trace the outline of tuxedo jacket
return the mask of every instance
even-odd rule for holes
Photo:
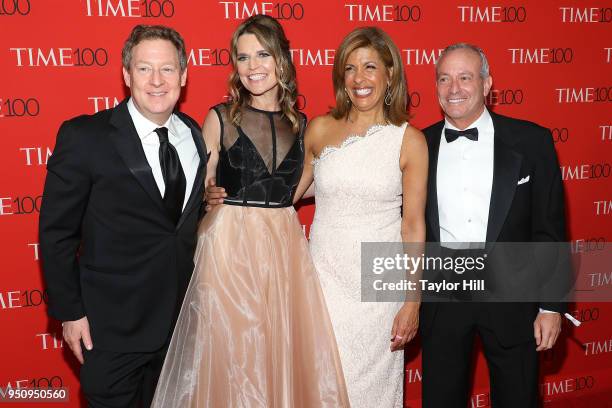
[[[87,315],[94,346],[99,349],[120,352],[144,352],[159,349],[168,340],[192,272],[197,229],[202,203],[206,162],[206,149],[198,124],[185,114],[174,112],[190,129],[200,158],[200,162],[191,193],[178,223],[173,222],[165,210],[160,194],[124,99],[117,107],[90,116],[84,115],[64,122],[59,130],[54,151],[48,162],[39,227],[41,257],[49,300],[49,315],[61,321],[75,320]]]
[[[511,242],[565,242],[565,217],[563,188],[560,170],[550,130],[531,122],[510,118],[490,112],[494,128],[493,177],[486,238],[488,249],[492,243]],[[562,312],[566,309],[563,303],[500,303],[486,303],[490,324],[501,342],[508,346],[533,339],[533,323],[540,307],[547,310]],[[426,205],[426,238],[428,242],[440,242],[440,231],[437,194],[437,168],[439,147],[445,121],[440,121],[424,130],[429,150],[429,164],[428,195]],[[421,331],[428,332],[435,318],[436,302],[424,302],[421,306]]]

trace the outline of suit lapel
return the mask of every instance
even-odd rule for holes
[[[127,100],[123,100],[114,110],[111,117],[110,122],[115,128],[110,135],[110,139],[114,144],[118,153],[121,157],[130,171],[153,201],[165,215],[167,213],[163,204],[161,194],[154,179],[151,168],[147,161],[142,145],[128,111],[127,106]]]
[[[194,181],[193,187],[186,205],[177,224],[177,229],[181,227],[187,215],[190,212],[194,205],[200,205],[201,199],[199,194],[204,185],[205,172],[207,159],[206,158],[206,147],[200,129],[193,124],[192,121],[185,117],[185,115],[179,112],[175,112],[178,116],[190,129],[200,160]]]
[[[426,135],[429,151],[429,164],[428,189],[426,210],[427,220],[429,222],[431,230],[433,234],[433,242],[440,242],[440,233],[439,216],[437,196],[437,169],[440,140],[442,130],[444,122],[439,123],[434,125],[426,131]]]
[[[491,243],[496,241],[500,233],[512,203],[519,178],[522,161],[522,155],[515,151],[512,147],[516,138],[509,132],[508,127],[502,125],[503,118],[491,112],[494,128],[494,146],[493,179],[490,203],[486,239],[487,243]]]

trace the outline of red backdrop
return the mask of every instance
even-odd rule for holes
[[[466,41],[480,45],[489,56],[495,85],[488,103],[496,112],[535,121],[552,129],[566,187],[570,236],[576,251],[596,250],[599,244],[610,240],[612,212],[611,166],[612,126],[612,9],[608,0],[434,1],[290,0],[281,1],[89,0],[0,0],[0,221],[2,240],[0,287],[0,387],[66,386],[71,390],[71,401],[64,406],[79,407],[78,364],[62,343],[60,326],[46,317],[46,301],[38,257],[37,225],[46,161],[52,153],[56,132],[62,120],[84,113],[92,113],[115,105],[126,95],[121,76],[121,46],[134,24],[170,24],[184,35],[189,52],[188,84],[180,108],[201,121],[209,107],[224,99],[229,58],[228,45],[231,34],[240,21],[256,11],[280,18],[291,41],[302,96],[300,103],[310,117],[326,112],[333,100],[331,78],[334,50],[344,35],[359,25],[378,25],[389,33],[400,48],[408,77],[414,126],[423,127],[442,118],[434,92],[434,61],[440,50],[451,42]],[[542,354],[541,393],[546,406],[604,407],[612,397],[612,305],[604,303],[579,303],[571,305],[572,314],[585,323],[575,329],[564,323],[564,332],[554,350]],[[420,357],[418,340],[407,350],[406,405],[420,408]],[[472,407],[489,407],[486,365],[480,352],[476,353]],[[298,212],[308,231],[315,206],[303,205]],[[612,285],[612,271],[598,275],[595,284]]]

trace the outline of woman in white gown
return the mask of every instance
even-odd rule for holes
[[[428,153],[423,133],[408,124],[406,83],[399,51],[387,34],[376,27],[357,28],[345,37],[336,53],[333,76],[336,105],[329,115],[315,118],[306,129],[304,170],[294,198],[295,202],[310,188],[314,179],[316,206],[315,215],[310,234],[310,247],[336,337],[351,408],[401,408],[403,404],[403,348],[414,336],[418,327],[419,302],[361,302],[361,242],[423,242],[425,238],[424,213],[427,181]],[[217,187],[207,187],[207,199],[210,205],[221,203],[225,193]]]
[[[425,237],[424,213],[427,177],[427,148],[423,133],[407,124],[407,94],[400,54],[390,38],[381,29],[369,27],[355,29],[342,42],[336,54],[332,77],[337,104],[330,114],[316,118],[308,126],[305,137],[305,167],[296,196],[306,190],[314,178],[316,209],[310,235],[310,248],[321,283],[336,337],[350,401],[352,408],[403,407],[403,348],[415,335],[418,324],[418,302],[361,302],[361,242],[423,242]]]

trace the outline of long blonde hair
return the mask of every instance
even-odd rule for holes
[[[276,63],[276,73],[279,88],[278,99],[282,112],[291,123],[294,133],[298,133],[300,129],[300,118],[295,106],[298,94],[296,79],[296,71],[291,59],[289,43],[282,27],[276,19],[265,15],[254,15],[246,20],[237,28],[232,37],[230,46],[233,69],[229,79],[230,107],[228,111],[229,119],[237,127],[241,122],[240,108],[250,102],[251,95],[241,82],[236,68],[237,60],[237,45],[239,37],[245,34],[253,34],[268,53],[272,55]]]

